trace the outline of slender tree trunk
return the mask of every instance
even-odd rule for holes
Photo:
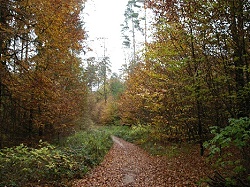
[[[105,67],[103,68],[105,68],[104,72],[105,70],[104,75],[104,95],[105,105],[107,102],[107,87],[106,89],[107,84],[106,86],[107,82],[106,84],[107,80],[106,81],[107,77],[107,74],[106,61],[103,63],[105,63]]]
[[[233,44],[233,51],[234,49],[233,57],[235,69],[235,77],[236,89],[237,103],[239,111],[237,115],[237,117],[244,117],[249,115],[249,110],[250,101],[249,103],[250,98],[249,93],[244,92],[244,87],[246,82],[245,78],[244,67],[249,64],[247,63],[249,62],[244,62],[244,56],[246,56],[245,52],[244,54],[245,49],[244,40],[245,35],[244,31],[243,2],[244,1],[236,1],[232,0],[230,5],[231,21],[230,29],[232,34]]]
[[[28,131],[29,135],[28,133],[30,140],[32,138],[33,134],[32,135],[33,131],[33,113],[34,113],[33,109],[30,109],[29,114],[28,129]]]
[[[3,47],[4,43],[4,34],[1,34],[0,39],[0,148],[3,147],[3,127],[2,125],[4,124],[3,111],[4,113],[3,102],[3,94],[4,90],[3,86],[2,81],[4,75],[5,65],[5,61],[3,59],[4,51]],[[0,0],[1,5],[0,6],[0,25],[5,26],[6,24],[6,6],[7,2],[3,2],[6,0]]]
[[[3,107],[2,102],[3,94],[2,79],[2,72],[1,72],[2,70],[0,69],[0,150],[3,146],[3,134],[2,130],[3,128],[2,126],[4,122],[3,121]],[[1,46],[1,42],[0,40],[0,44]]]
[[[199,77],[200,79],[199,70],[199,65],[197,61],[197,59],[195,53],[194,41],[193,36],[194,36],[193,33],[192,25],[190,25],[191,43],[191,49],[192,59],[194,62],[194,79],[193,83],[195,86],[195,96],[197,111],[198,129],[199,140],[200,150],[200,155],[202,156],[204,155],[203,136],[202,115],[202,111],[201,108],[202,104],[200,100],[200,88]]]
[[[197,99],[197,110],[198,126],[198,131],[199,139],[200,151],[200,155],[203,156],[204,154],[204,148],[203,144],[204,140],[203,135],[203,128],[202,124],[201,111],[201,101],[200,103],[199,99]]]
[[[132,70],[134,68],[136,60],[136,46],[135,35],[135,31],[134,20],[132,17],[132,30],[133,44],[133,59]]]
[[[145,25],[144,30],[145,28],[144,35],[145,35],[144,38],[145,42],[144,40],[146,46],[147,42],[147,14],[146,1],[144,1],[144,9],[145,23],[144,21]]]

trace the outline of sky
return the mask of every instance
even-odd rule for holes
[[[122,47],[121,26],[120,26],[124,21],[124,13],[128,0],[88,0],[85,4],[85,9],[83,15],[83,19],[85,23],[85,29],[88,34],[87,44],[93,51],[86,54],[83,58],[94,57],[100,58],[104,56],[104,43],[106,49],[105,56],[109,57],[112,65],[111,69],[113,73],[114,72],[119,73],[119,69],[121,68],[121,65],[125,63],[125,58]]]

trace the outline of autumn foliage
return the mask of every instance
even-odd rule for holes
[[[243,117],[249,118],[250,94],[249,90],[250,86],[249,71],[249,1],[209,1],[192,0],[184,1],[180,0],[166,1],[151,0],[147,2],[147,7],[153,11],[155,16],[155,21],[153,28],[152,42],[146,44],[143,61],[142,59],[129,75],[126,84],[126,90],[120,101],[120,110],[123,122],[133,124],[145,124],[160,128],[163,135],[162,141],[170,140],[177,141],[191,141],[198,142],[200,146],[200,154],[204,154],[203,142],[214,136],[210,134],[210,127],[215,126],[222,131],[218,136],[224,133],[223,129],[229,125],[229,118],[239,119]],[[219,144],[227,141],[225,137]],[[247,155],[250,153],[244,153],[243,158]],[[234,124],[236,128],[240,124]],[[245,143],[250,141],[248,137]],[[245,163],[245,169],[249,167]],[[234,137],[226,137],[230,139]]]
[[[247,7],[249,8],[247,1],[228,2],[200,1],[152,1],[148,1],[148,8],[151,8],[155,14],[155,20],[153,37],[153,41],[147,44],[142,62],[138,62],[137,66],[128,77],[127,85],[127,89],[121,101],[120,108],[124,121],[131,123],[135,123],[139,122],[143,124],[160,125],[169,136],[177,136],[181,139],[185,139],[203,141],[206,135],[209,131],[209,127],[214,125],[222,127],[226,126],[230,117],[235,118],[245,116],[249,116],[249,46],[247,26],[249,22],[247,14]]]
[[[82,42],[84,38],[84,32],[81,26],[80,13],[83,1],[79,0],[33,0],[23,1],[1,0],[0,13],[0,75],[0,137],[1,146],[11,145],[13,141],[29,137],[44,136],[49,136],[53,133],[58,132],[80,114],[83,110],[84,99],[86,95],[86,90],[84,81],[80,66],[81,62],[78,55],[82,48]]]

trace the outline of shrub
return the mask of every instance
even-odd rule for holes
[[[68,138],[64,143],[64,147],[68,147],[69,150],[73,153],[72,155],[80,162],[81,157],[83,156],[84,158],[84,162],[83,164],[89,166],[87,167],[92,167],[97,164],[101,162],[103,158],[108,151],[112,145],[112,141],[110,137],[110,133],[106,130],[102,129],[93,129],[91,130],[78,132],[73,136]]]
[[[204,146],[210,150],[210,155],[213,157],[218,154],[221,155],[217,157],[217,163],[219,167],[223,167],[234,166],[233,170],[235,175],[242,177],[246,176],[250,174],[250,149],[249,145],[250,141],[250,119],[246,117],[238,119],[229,119],[229,125],[224,128],[220,129],[220,128],[216,126],[211,128],[211,133],[214,134],[214,138],[209,141],[205,142]],[[228,151],[223,155],[221,151],[225,149],[231,148],[232,147],[236,148],[241,152],[241,157],[237,160],[232,160],[232,152]],[[236,183],[236,181],[229,177],[227,180],[228,185],[231,183]]]
[[[72,136],[66,139],[62,145],[55,146],[41,141],[37,148],[30,148],[22,144],[15,147],[2,149],[0,152],[0,186],[26,186],[36,184],[51,184],[54,186],[61,186],[65,185],[68,186],[71,179],[81,177],[87,172],[89,168],[99,164],[112,145],[112,142],[110,137],[110,133],[106,130],[96,129],[98,130],[91,130],[79,132]]]
[[[23,184],[44,182],[45,181],[58,181],[64,178],[71,178],[74,176],[74,172],[78,166],[77,163],[62,151],[49,144],[40,141],[39,148],[30,148],[22,144],[18,146],[11,148],[6,148],[1,150],[0,155],[0,180],[0,186],[22,186]]]

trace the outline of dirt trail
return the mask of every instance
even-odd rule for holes
[[[160,157],[153,157],[137,146],[121,139],[116,137],[112,137],[114,144],[112,148],[106,156],[103,162],[92,171],[84,178],[80,180],[76,181],[74,187],[94,187],[98,186],[105,187],[159,187],[168,186],[172,187],[183,186],[196,186],[194,182],[196,178],[192,178],[192,176],[187,178],[188,173],[184,172],[180,166],[180,171],[176,171],[176,167],[170,166],[174,163],[168,162],[164,159]],[[171,170],[172,167],[175,170]]]

